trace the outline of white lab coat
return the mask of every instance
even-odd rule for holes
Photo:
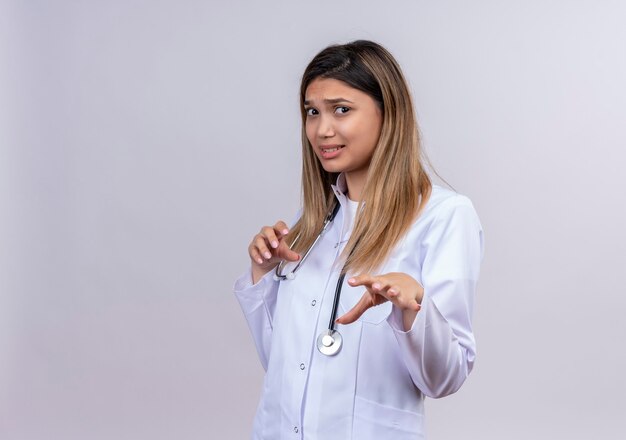
[[[328,326],[335,289],[341,267],[334,264],[350,234],[352,221],[346,214],[345,180],[341,174],[333,189],[341,206],[334,221],[315,247],[293,280],[275,281],[271,271],[253,286],[249,269],[236,281],[234,289],[250,328],[262,364],[266,372],[262,392],[253,427],[252,439],[369,440],[405,440],[424,439],[424,396],[441,397],[456,392],[471,371],[475,357],[475,344],[471,323],[475,291],[483,254],[483,236],[481,224],[471,202],[467,197],[435,185],[424,211],[396,247],[378,273],[405,272],[417,280],[424,288],[423,304],[409,332],[403,330],[402,311],[388,302],[370,309],[355,323],[337,326],[343,337],[343,347],[336,356],[324,356],[316,348],[316,337]],[[361,297],[365,288],[349,286],[344,280],[338,314],[346,313]]]

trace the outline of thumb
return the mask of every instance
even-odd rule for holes
[[[300,255],[294,251],[289,248],[284,241],[281,241],[277,250],[277,256],[282,259],[293,262],[300,260]]]
[[[349,324],[354,322],[362,316],[364,312],[370,308],[374,305],[370,293],[366,291],[356,305],[351,309],[343,315],[336,320],[337,323],[345,325]]]

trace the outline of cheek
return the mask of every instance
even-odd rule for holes
[[[370,121],[368,122],[370,123],[362,124],[358,132],[362,145],[369,150],[374,148],[377,144],[379,138],[380,132],[380,127]]]
[[[382,127],[382,121],[377,115],[372,118],[376,121],[367,125],[367,134],[369,142],[372,146],[372,148],[375,147],[378,142],[380,135]]]
[[[380,126],[376,126],[372,128],[371,136],[371,140],[375,147],[376,144],[377,145],[380,135]]]
[[[315,135],[315,129],[312,124],[306,124],[305,129],[305,133],[310,145],[310,147],[313,151],[315,155],[319,156],[320,152],[316,149],[314,145]]]
[[[315,129],[312,123],[308,122],[305,125],[305,130],[306,136],[310,143],[313,143],[314,137]]]

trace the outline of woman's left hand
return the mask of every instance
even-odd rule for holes
[[[424,290],[422,286],[413,278],[405,273],[397,272],[393,272],[382,275],[373,276],[368,274],[364,274],[350,278],[347,283],[353,287],[360,286],[364,286],[367,290],[357,304],[345,314],[338,318],[336,322],[340,324],[349,324],[356,321],[364,312],[370,308],[381,304],[387,301],[391,301],[396,306],[402,309],[404,318],[405,330],[407,330],[407,323],[409,328],[421,306]]]

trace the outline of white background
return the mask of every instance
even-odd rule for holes
[[[233,280],[247,267],[247,243],[261,225],[292,217],[299,203],[300,146],[298,96],[299,78],[309,60],[326,45],[364,37],[382,43],[396,56],[411,83],[426,149],[437,171],[458,191],[471,197],[483,224],[487,245],[474,318],[479,353],[474,373],[456,395],[427,403],[429,439],[622,439],[626,403],[625,297],[626,81],[626,6],[620,1],[342,1],[28,1],[0,1],[0,440],[110,439],[247,439],[261,386],[262,372],[245,322],[231,292]]]

